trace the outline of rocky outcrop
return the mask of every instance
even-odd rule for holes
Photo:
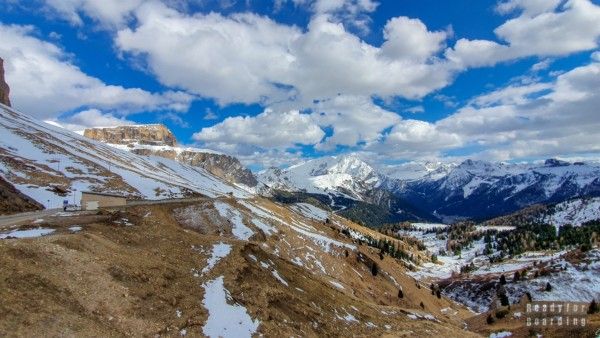
[[[107,143],[116,144],[134,144],[157,145],[176,146],[177,144],[176,138],[168,128],[161,124],[154,124],[150,125],[120,126],[115,127],[97,128],[92,128],[84,130],[84,136]]]
[[[234,157],[198,149],[177,147],[177,141],[171,131],[163,125],[138,125],[134,126],[122,126],[106,128],[93,128],[84,130],[84,136],[110,144],[127,145],[130,152],[144,156],[159,156],[202,168],[214,175],[232,183],[240,183],[252,187],[258,184],[257,180],[250,170],[246,168]]]
[[[180,162],[190,164],[190,165],[202,167],[214,175],[233,183],[240,183],[252,187],[256,186],[259,183],[253,173],[242,165],[237,158],[222,154],[209,153],[190,151],[182,151],[176,159]]]
[[[5,80],[3,62],[4,62],[2,58],[0,58],[0,103],[4,104],[8,106],[12,106],[11,105],[9,97],[10,89],[8,85]]]

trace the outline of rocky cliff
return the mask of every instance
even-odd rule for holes
[[[8,85],[5,80],[4,75],[3,60],[4,59],[0,58],[0,103],[4,104],[8,106],[11,106],[9,95],[10,90]]]
[[[175,137],[170,130],[161,124],[154,124],[150,125],[120,126],[115,127],[99,128],[95,128],[85,129],[84,136],[101,141],[106,143],[132,145],[136,144],[151,145],[164,145],[173,147],[177,145],[177,142]]]
[[[214,175],[232,183],[240,183],[252,187],[256,186],[258,182],[252,172],[246,168],[234,157],[200,149],[178,147],[176,139],[170,130],[162,125],[137,125],[133,126],[123,126],[107,128],[93,128],[85,130],[84,136],[114,145],[125,145],[128,150],[136,154],[146,156],[159,156],[194,166],[201,167]]]

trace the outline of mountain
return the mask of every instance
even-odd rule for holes
[[[587,222],[600,220],[600,197],[584,197],[571,199],[559,203],[543,205],[539,204],[527,207],[514,213],[489,220],[483,223],[485,226],[519,226],[524,224],[537,223],[544,223],[553,225],[558,228],[568,224],[574,226],[580,226]]]
[[[11,106],[9,95],[10,91],[10,89],[4,78],[4,68],[3,64],[4,62],[2,58],[0,58],[0,103],[9,106]]]
[[[398,165],[375,168],[355,155],[346,155],[312,160],[284,169],[272,168],[259,174],[259,180],[273,189],[327,196],[330,200],[329,204],[335,209],[346,209],[350,200],[372,205],[375,209],[384,207],[389,213],[402,216],[386,217],[381,221],[421,219],[432,220],[441,219],[448,222],[465,219],[483,220],[511,213],[534,204],[553,204],[573,198],[589,196],[600,196],[600,165],[594,163],[570,162],[551,159],[539,164],[514,164],[467,160],[461,163],[423,162],[411,162]],[[377,224],[380,220],[371,216],[371,220]]]
[[[578,197],[600,195],[600,166],[596,164],[588,164],[580,162],[572,163],[551,159],[542,164],[509,164],[467,160],[454,168],[440,178],[424,178],[410,181],[402,180],[387,181],[386,188],[395,194],[447,221],[459,219],[486,219],[514,212],[530,205],[541,203],[556,203]]]
[[[151,124],[149,125],[132,125],[98,128],[89,128],[84,131],[83,136],[103,142],[120,149],[127,150],[139,155],[164,157],[182,163],[203,168],[212,174],[232,183],[238,183],[254,188],[258,183],[252,172],[243,166],[237,158],[209,150],[178,146],[176,138],[168,128],[160,124]]]
[[[385,178],[377,170],[354,154],[349,155],[326,157],[307,161],[290,167],[286,169],[271,168],[259,173],[259,181],[269,189],[268,193],[283,202],[298,202],[310,200],[317,200],[324,205],[327,205],[338,213],[355,221],[372,226],[379,226],[385,223],[390,223],[408,220],[422,220],[437,221],[437,218],[415,207],[380,186]]]
[[[249,196],[246,188],[228,183],[200,167],[178,162],[167,158],[142,156],[110,146],[66,130],[34,119],[19,111],[0,104],[0,173],[4,179],[20,191],[47,207],[58,207],[66,197],[76,200],[79,191],[88,190],[125,195],[131,198],[156,199],[201,195],[210,196],[222,196],[230,193],[236,196]]]

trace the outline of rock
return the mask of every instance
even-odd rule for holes
[[[4,60],[0,57],[0,103],[4,104],[8,106],[12,106],[11,105],[9,97],[10,89],[4,78],[4,71],[3,64]]]
[[[161,124],[152,124],[148,125],[142,125],[122,126],[102,128],[89,128],[84,131],[84,136],[104,142],[114,144],[128,144],[137,143],[146,145],[171,146],[173,147],[177,145],[176,138],[168,128]]]
[[[231,183],[240,183],[252,187],[258,184],[257,178],[234,157],[222,154],[191,148],[185,148],[177,147],[177,140],[171,131],[163,125],[156,124],[154,125],[145,125],[123,126],[103,128],[92,128],[84,130],[84,136],[100,141],[111,144],[127,145],[128,149],[133,153],[144,156],[158,156],[205,169],[206,171]]]

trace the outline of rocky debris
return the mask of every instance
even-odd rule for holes
[[[84,136],[107,143],[118,144],[132,145],[136,143],[147,145],[170,146],[175,147],[177,144],[176,138],[168,128],[161,124],[152,124],[150,125],[138,125],[97,128],[89,128],[84,131]]]
[[[4,60],[0,57],[0,103],[4,104],[8,106],[12,106],[11,105],[9,97],[10,89],[4,78],[4,69],[3,64]]]
[[[0,215],[10,214],[45,209],[42,205],[20,192],[11,184],[0,177]]]

